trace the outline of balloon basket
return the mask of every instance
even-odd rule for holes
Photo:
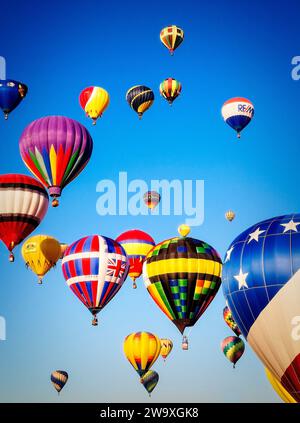
[[[9,260],[12,264],[14,262],[15,258],[14,259],[14,254],[12,253],[11,252],[9,256]]]
[[[98,320],[96,316],[95,316],[93,320],[92,321],[92,326],[98,326]]]
[[[59,200],[56,198],[55,197],[52,201],[52,207],[53,207],[55,208],[59,206]]]

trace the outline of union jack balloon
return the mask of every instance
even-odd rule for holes
[[[123,247],[117,242],[107,237],[97,235],[82,238],[72,244],[66,249],[62,262],[62,268],[64,276],[68,285],[81,302],[87,307],[94,317],[92,323],[95,327],[98,324],[97,315],[110,301],[117,293],[122,286],[127,276],[129,268],[129,262]]]

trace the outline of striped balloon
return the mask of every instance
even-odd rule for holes
[[[161,197],[159,193],[155,191],[149,191],[145,193],[143,197],[144,202],[148,208],[153,209],[159,204]]]
[[[68,247],[65,252],[62,261],[62,268],[64,276],[69,287],[82,303],[87,307],[94,317],[92,324],[97,326],[97,313],[106,306],[117,293],[122,286],[127,276],[129,268],[129,261],[123,248],[118,242],[103,236],[96,235],[92,236],[87,236],[75,242]]]
[[[228,100],[224,103],[221,111],[224,121],[236,131],[239,139],[240,137],[240,133],[249,123],[252,119],[254,115],[254,107],[250,100],[240,97],[236,97]]]
[[[115,239],[124,249],[128,257],[130,266],[129,271],[129,275],[133,281],[133,288],[137,288],[135,281],[142,273],[142,269],[145,257],[149,252],[155,244],[155,243],[151,236],[144,232],[140,230],[134,229],[136,230],[130,230],[123,233]]]
[[[155,246],[149,253],[146,258],[143,268],[143,276],[146,288],[154,301],[169,319],[175,324],[179,331],[183,334],[186,327],[194,325],[207,308],[214,298],[221,284],[221,273],[222,265],[221,260],[217,252],[208,244],[202,241],[190,237],[182,238],[176,237],[164,241]]]
[[[183,30],[175,25],[171,25],[162,29],[160,33],[160,40],[169,51],[172,56],[174,52],[179,46],[183,41],[184,37],[184,34]]]
[[[228,360],[232,363],[233,363],[233,367],[235,367],[235,365],[244,353],[245,345],[242,339],[238,337],[234,336],[230,336],[226,338],[221,342],[221,348],[224,354]]]
[[[182,87],[180,82],[173,78],[167,78],[161,83],[159,87],[160,93],[168,102],[171,106],[173,102],[179,95],[180,95]]]
[[[123,345],[125,355],[128,360],[133,367],[141,377],[149,370],[157,359],[160,353],[161,345],[159,337],[151,333],[147,332],[138,332],[136,333],[132,333],[125,338]]]
[[[241,335],[241,332],[236,322],[235,321],[229,308],[226,306],[223,310],[223,317],[225,322],[236,335],[239,336]]]
[[[64,371],[60,370],[57,370],[51,373],[51,381],[54,387],[59,394],[67,382],[68,380],[68,373]]]
[[[49,201],[47,193],[42,184],[33,178],[25,175],[13,174],[0,175],[0,238],[11,253],[10,256],[10,261],[14,261],[14,256],[12,252],[16,245],[20,244],[40,223],[47,211]]]
[[[86,128],[78,122],[72,119],[61,116],[49,116],[35,120],[26,127],[21,136],[19,143],[21,156],[24,162],[29,169],[49,190],[50,196],[54,198],[52,205],[57,207],[58,203],[57,197],[59,197],[63,188],[73,180],[84,168],[87,164],[92,154],[93,144],[92,138]]]
[[[108,92],[104,89],[100,87],[95,86],[91,86],[86,88],[80,93],[79,100],[81,106],[85,112],[87,116],[93,120],[93,125],[95,125],[98,118],[102,116],[103,112],[105,111],[109,104],[109,96]]]
[[[138,115],[140,119],[141,119],[144,112],[150,108],[154,101],[154,95],[153,91],[149,88],[143,85],[132,86],[127,92],[126,95],[126,99],[129,105]]]
[[[142,376],[140,381],[149,394],[150,397],[153,390],[154,390],[159,380],[159,375],[156,371],[150,370]]]

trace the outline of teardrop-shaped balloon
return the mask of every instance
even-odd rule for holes
[[[8,79],[6,80],[0,80],[0,107],[3,112],[6,120],[8,117],[9,113],[15,109],[25,97],[28,91],[27,87],[24,83],[14,80]]]
[[[169,51],[172,56],[174,52],[179,46],[183,41],[184,37],[184,31],[180,28],[175,25],[171,25],[166,27],[161,30],[160,35],[160,39],[163,44]]]
[[[157,384],[159,380],[159,375],[156,371],[150,370],[149,370],[141,377],[140,381],[149,394],[150,397],[150,395],[157,385]]]
[[[230,222],[234,220],[235,216],[235,213],[233,211],[229,210],[225,213],[225,218]]]
[[[25,239],[29,234],[35,230],[42,220],[47,212],[49,200],[47,193],[42,184],[35,179],[26,175],[14,174],[8,174],[6,175],[0,175],[0,238],[11,253],[10,256],[10,261],[14,261],[13,249]]]
[[[28,267],[38,276],[39,283],[42,283],[42,279],[49,270],[54,267],[56,263],[59,259],[61,254],[61,250],[60,243],[54,238],[50,236],[46,235],[37,235],[32,237],[31,237],[25,241],[22,247],[22,255],[26,265]]]
[[[144,202],[148,208],[153,209],[159,204],[161,197],[159,193],[155,191],[149,191],[145,193],[143,197]]]
[[[228,100],[224,103],[221,111],[224,121],[230,126],[237,132],[237,137],[240,138],[240,134],[243,129],[249,124],[252,119],[254,115],[254,107],[250,100],[242,97],[236,97]]]
[[[172,350],[173,348],[173,343],[170,339],[164,338],[162,338],[161,341],[161,349],[160,354],[165,361],[166,359]]]
[[[245,345],[242,339],[238,337],[234,336],[229,336],[223,340],[221,344],[221,348],[226,358],[232,363],[233,363],[233,367],[235,367],[235,365],[244,353]]]
[[[88,309],[94,317],[92,323],[95,327],[98,324],[97,315],[112,299],[117,293],[122,286],[127,276],[129,268],[129,262],[123,247],[117,242],[107,237],[97,235],[92,236],[86,236],[71,244],[67,249],[62,260],[62,266],[63,274],[68,285],[73,292],[77,297]]]
[[[59,394],[67,382],[68,380],[68,373],[65,371],[59,370],[57,370],[51,373],[51,381],[54,387]]]
[[[141,119],[144,112],[150,108],[154,101],[154,95],[153,91],[149,88],[143,85],[132,86],[127,92],[126,95],[126,99],[129,105],[138,115],[140,119]]]
[[[186,237],[190,232],[191,230],[190,226],[189,226],[185,224],[181,224],[178,228],[178,232],[182,237]]]
[[[171,106],[174,101],[180,94],[182,89],[182,87],[180,82],[173,78],[167,78],[161,83],[159,88],[160,92],[160,93],[168,102]]]
[[[93,144],[92,138],[86,128],[78,122],[72,119],[61,116],[49,116],[35,120],[26,127],[21,136],[19,143],[21,156],[25,164],[32,173],[41,181],[43,185],[49,189],[49,195],[53,198],[52,204],[55,208],[58,204],[58,199],[64,187],[77,177],[87,164],[92,154]]]
[[[133,367],[141,377],[149,370],[157,359],[160,353],[161,345],[159,337],[149,332],[139,332],[135,333],[132,333],[125,338],[123,346],[125,355],[127,359]]]
[[[241,335],[241,332],[236,322],[235,321],[229,308],[226,306],[223,310],[223,317],[225,322],[236,335],[239,336]]]
[[[105,111],[109,104],[110,98],[109,100],[109,95],[107,91],[101,87],[95,86],[85,88],[80,94],[79,99],[80,104],[82,108],[85,112],[87,116],[93,120],[93,124],[95,125],[98,118],[102,116],[103,112]]]

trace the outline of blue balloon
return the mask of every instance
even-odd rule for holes
[[[26,95],[28,90],[27,86],[19,81],[11,80],[0,80],[0,107],[2,110],[6,119],[8,118],[8,114],[16,108]]]

